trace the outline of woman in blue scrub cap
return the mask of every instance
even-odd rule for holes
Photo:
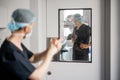
[[[89,59],[88,55],[89,57],[89,48],[92,44],[91,43],[90,36],[91,38],[91,27],[90,26],[85,24],[83,18],[80,14],[75,14],[74,13],[73,18],[72,20],[75,26],[73,30],[72,36],[72,40],[74,45],[73,46],[73,57],[72,55],[74,61],[75,60],[84,60],[88,61]]]
[[[33,12],[29,10],[25,9],[18,9],[14,11],[11,17],[12,18],[10,24],[9,22],[8,27],[12,33],[18,32],[19,30],[24,28],[25,30],[25,27],[30,26],[27,28],[32,28],[32,26],[33,26],[36,19],[36,18]],[[21,33],[21,32],[17,34],[18,35],[19,34],[20,36],[20,34],[23,35],[25,36],[23,37],[25,37],[29,31],[32,32],[32,31],[29,30],[28,32],[27,30],[27,33]],[[30,34],[30,33],[29,32],[29,34]]]
[[[52,39],[50,45],[48,49],[43,52],[35,54],[26,48],[22,42],[22,41],[26,36],[27,35],[31,32],[35,22],[36,18],[32,11],[28,9],[16,9],[12,14],[12,18],[10,23],[8,25],[9,30],[10,28],[11,33],[12,33],[10,37],[6,38],[2,45],[1,44],[0,53],[0,74],[1,80],[34,80],[41,80],[45,74],[52,59],[54,55],[60,51],[61,47],[61,41],[55,38]],[[39,65],[35,68],[31,63],[34,63],[40,61],[41,59],[42,61],[41,65]]]

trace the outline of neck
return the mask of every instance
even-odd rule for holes
[[[76,24],[78,29],[79,28],[80,28],[82,24],[83,23],[78,23]]]
[[[22,41],[24,37],[24,34],[20,33],[21,34],[17,33],[14,33],[7,39],[16,45],[19,45],[20,46]]]

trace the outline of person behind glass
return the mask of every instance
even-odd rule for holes
[[[43,77],[47,71],[49,65],[52,60],[53,56],[58,53],[59,50],[60,52],[61,47],[61,43],[60,39],[58,40],[57,38],[53,38],[48,49],[43,52],[36,54],[32,54],[34,53],[29,50],[28,50],[22,42],[23,39],[27,37],[31,32],[35,22],[36,18],[32,11],[28,9],[16,9],[12,14],[12,19],[8,26],[11,31],[11,36],[7,38],[6,38],[1,46],[0,51],[0,80],[42,80]],[[39,66],[35,68],[31,63],[35,63],[39,61],[42,60],[42,62]]]
[[[89,50],[89,46],[92,44],[88,41],[91,41],[89,39],[91,34],[90,31],[91,33],[90,28],[89,26],[84,24],[83,21],[83,19],[81,15],[79,14],[74,14],[73,17],[72,22],[73,20],[74,25],[75,25],[72,36],[72,40],[74,45],[73,46],[73,60],[88,60],[89,56],[88,58]]]

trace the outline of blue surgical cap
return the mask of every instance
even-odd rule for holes
[[[79,14],[74,14],[73,17],[73,19],[76,19],[77,21],[82,23],[83,21],[83,17]]]
[[[12,14],[11,18],[12,18],[10,23],[8,24],[8,28],[13,32],[19,29],[23,28],[28,25],[32,23],[36,20],[36,18],[34,14],[31,10],[27,9],[16,9]]]

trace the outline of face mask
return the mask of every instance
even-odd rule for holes
[[[72,19],[71,22],[73,26],[76,26],[74,19]]]
[[[76,24],[72,21],[73,26],[76,26]]]
[[[32,29],[31,32],[25,35],[25,38],[27,38],[31,37],[32,33]]]

